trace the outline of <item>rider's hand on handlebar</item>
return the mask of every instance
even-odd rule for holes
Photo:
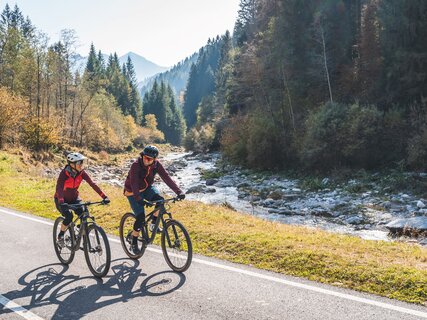
[[[185,194],[183,193],[181,193],[177,195],[177,199],[180,200],[184,200],[185,198]]]
[[[109,204],[111,202],[109,198],[108,197],[104,197],[104,199],[102,201],[103,204]]]

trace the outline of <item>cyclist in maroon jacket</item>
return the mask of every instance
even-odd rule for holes
[[[145,147],[141,153],[139,158],[132,164],[125,182],[124,191],[124,195],[127,196],[128,200],[136,218],[133,228],[132,237],[132,248],[135,253],[138,253],[139,249],[137,245],[137,239],[145,218],[144,199],[150,201],[157,201],[163,199],[158,190],[153,186],[152,186],[156,172],[168,186],[170,188],[177,194],[179,199],[181,200],[185,198],[185,194],[183,192],[170,177],[160,162],[156,158],[158,157],[159,151],[157,147],[149,145]],[[154,226],[159,212],[156,212],[151,221],[150,230],[154,232]],[[162,231],[159,228],[156,232]]]
[[[83,180],[84,180],[102,197],[105,204],[109,204],[110,200],[102,191],[91,179],[87,173],[83,169],[83,163],[86,157],[79,153],[75,152],[67,154],[67,161],[68,163],[59,175],[56,186],[56,192],[54,196],[55,204],[57,209],[65,218],[61,226],[61,230],[58,236],[58,242],[60,245],[64,242],[63,238],[68,225],[71,223],[73,216],[73,212],[69,209],[68,204],[77,204],[82,202],[79,196],[78,188]],[[82,208],[81,208],[75,210],[76,214],[82,214]]]

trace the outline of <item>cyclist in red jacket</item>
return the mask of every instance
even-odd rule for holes
[[[58,244],[63,246],[64,240],[64,234],[73,218],[73,212],[69,209],[68,204],[77,204],[82,202],[79,196],[78,188],[83,180],[84,180],[102,197],[105,204],[109,204],[110,200],[102,191],[91,179],[87,173],[83,170],[83,164],[86,157],[79,153],[74,152],[67,155],[67,161],[68,163],[59,175],[56,186],[56,192],[54,196],[55,204],[57,209],[65,218],[61,226],[61,230],[58,236]],[[75,213],[79,215],[82,213],[82,209],[80,208],[75,210]]]
[[[138,253],[139,249],[137,245],[137,239],[143,223],[145,219],[144,199],[151,201],[157,201],[163,199],[158,190],[153,186],[152,186],[156,172],[168,186],[177,194],[179,199],[181,200],[185,198],[185,194],[183,192],[170,177],[162,165],[157,159],[159,152],[157,147],[150,145],[145,147],[141,153],[139,158],[132,164],[125,182],[124,191],[124,195],[127,196],[128,200],[136,218],[133,228],[132,237],[132,250],[136,253]],[[150,227],[150,231],[154,231],[154,227],[157,217],[153,215]],[[162,230],[158,229],[157,232]]]

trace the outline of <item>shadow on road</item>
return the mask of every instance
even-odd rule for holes
[[[183,286],[186,280],[185,275],[168,270],[156,273],[149,276],[138,269],[139,261],[124,259],[117,259],[112,261],[110,274],[101,280],[93,277],[82,277],[65,274],[69,267],[61,264],[50,264],[32,270],[19,277],[18,284],[25,287],[20,290],[16,290],[1,294],[10,300],[15,300],[25,298],[31,298],[25,306],[18,301],[23,307],[29,310],[43,306],[50,305],[58,308],[52,314],[52,318],[78,319],[94,311],[118,302],[126,302],[132,299],[148,296],[161,296],[169,294]],[[0,314],[12,312],[0,305]]]

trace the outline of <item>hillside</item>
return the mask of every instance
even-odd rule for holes
[[[142,96],[152,88],[154,81],[160,82],[162,81],[169,84],[172,88],[174,92],[177,99],[181,99],[180,98],[185,90],[186,86],[189,76],[191,65],[197,61],[199,54],[195,52],[194,54],[181,61],[169,70],[154,76],[139,83],[138,86],[140,88],[141,96]]]

